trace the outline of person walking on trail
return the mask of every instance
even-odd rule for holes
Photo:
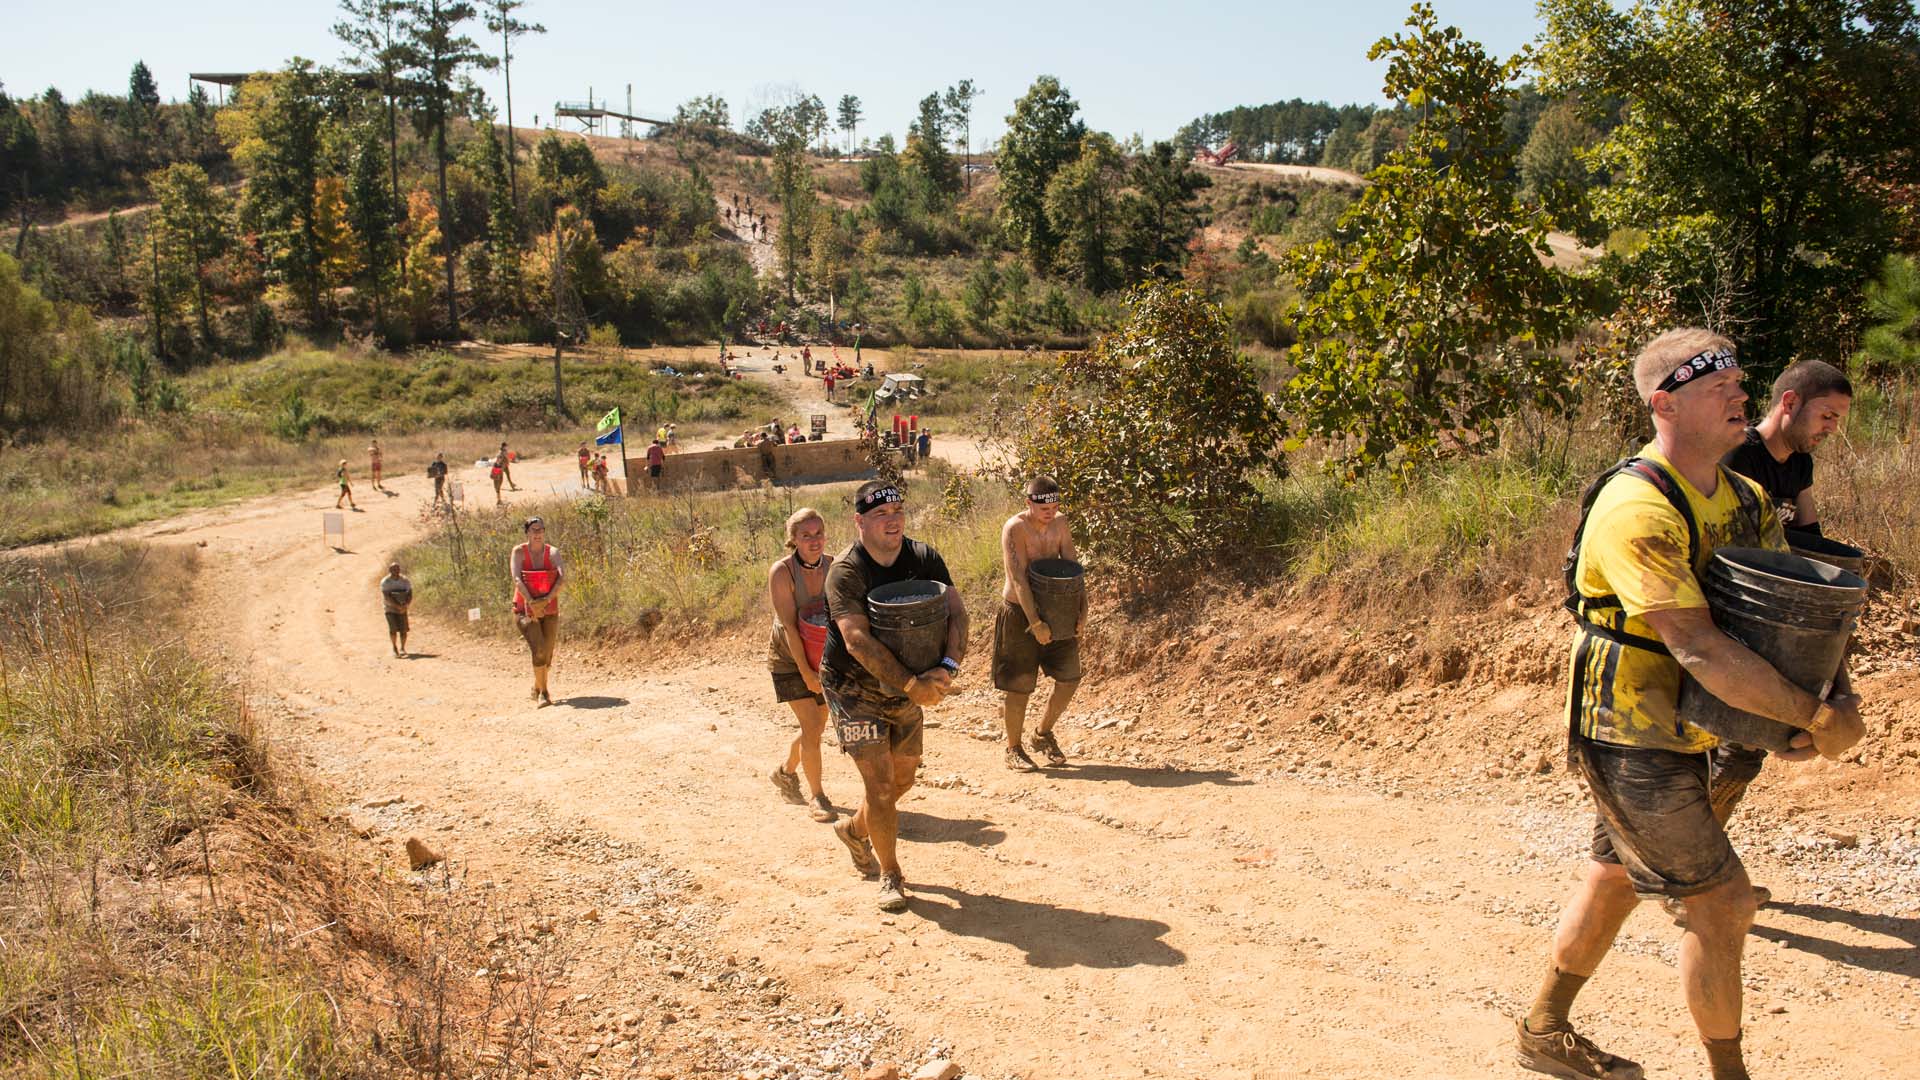
[[[434,484],[433,505],[438,506],[444,499],[449,507],[453,506],[450,494],[446,492],[446,484],[448,469],[443,453],[436,452],[434,459],[427,468],[427,474]]]
[[[838,815],[822,789],[821,740],[827,718],[819,668],[826,631],[826,579],[833,560],[826,553],[826,524],[818,510],[802,508],[790,516],[786,524],[786,545],[790,552],[769,567],[768,592],[774,618],[767,658],[777,702],[789,704],[799,722],[799,732],[792,741],[784,763],[773,770],[770,780],[786,802],[809,807],[813,821],[833,823]],[[799,773],[804,773],[808,794],[802,795]]]
[[[370,463],[371,485],[375,491],[384,491],[383,484],[383,455],[377,437],[369,441],[368,454]]]
[[[1850,382],[1841,370],[1820,361],[1807,360],[1791,364],[1773,382],[1770,407],[1757,426],[1747,427],[1743,442],[1723,458],[1723,466],[1756,482],[1772,503],[1791,543],[1822,534],[1813,488],[1813,451],[1845,423],[1853,398]],[[1722,742],[1711,754],[1711,801],[1717,816],[1725,825],[1764,766],[1767,750]],[[1770,890],[1756,886],[1756,898],[1763,906],[1771,897]],[[1685,914],[1669,900],[1668,913],[1681,920]],[[1835,684],[1851,690],[1844,669]]]
[[[502,471],[506,483],[511,491],[516,491],[520,490],[511,475],[511,464],[513,460],[513,456],[509,450],[507,442],[503,441],[500,446],[497,458],[497,465]]]
[[[339,494],[336,499],[336,509],[340,508],[343,502],[349,506],[352,510],[358,512],[359,508],[353,498],[348,467],[348,462],[342,458],[337,465],[336,476]]]
[[[659,486],[665,458],[665,447],[662,439],[656,438],[648,447],[646,452],[647,470],[650,486],[657,490]]]
[[[1055,681],[1043,717],[1031,740],[1032,749],[1054,767],[1066,765],[1066,758],[1053,734],[1055,724],[1064,713],[1082,677],[1078,636],[1084,622],[1084,605],[1069,636],[1063,636],[1070,628],[1051,626],[1040,617],[1026,572],[1035,560],[1051,558],[1078,559],[1067,520],[1060,512],[1060,487],[1052,477],[1042,475],[1028,481],[1026,508],[1010,517],[1002,529],[1002,550],[1005,573],[1003,601],[995,623],[991,669],[994,686],[1004,693],[1003,718],[1006,737],[1005,764],[1014,771],[1037,771],[1038,767],[1021,745],[1027,707],[1041,671]]]
[[[923,707],[939,703],[949,691],[966,652],[968,615],[942,557],[929,545],[905,537],[905,499],[896,485],[872,480],[859,488],[854,499],[854,521],[859,537],[834,559],[826,578],[829,627],[822,660],[821,685],[840,746],[852,758],[863,780],[864,796],[857,813],[833,827],[861,874],[881,879],[879,906],[886,911],[903,911],[908,903],[896,850],[898,830],[897,803],[914,782],[922,751]],[[911,673],[871,632],[866,606],[867,593],[880,586],[912,579],[945,583],[948,609],[945,654],[939,664],[925,671]]]
[[[917,456],[920,461],[925,462],[931,454],[931,429],[921,428],[917,440]]]
[[[400,562],[389,563],[387,576],[380,581],[379,585],[387,627],[394,656],[403,659],[407,657],[407,640],[410,628],[408,611],[412,600],[412,587],[410,581],[404,576]]]
[[[1568,701],[1569,765],[1584,779],[1597,807],[1590,863],[1561,915],[1545,979],[1530,1010],[1517,1024],[1517,1063],[1548,1075],[1639,1080],[1644,1070],[1579,1035],[1568,1016],[1575,997],[1605,957],[1622,925],[1641,897],[1678,897],[1688,917],[1680,950],[1681,982],[1715,1080],[1747,1080],[1742,1051],[1742,949],[1757,906],[1752,884],[1710,803],[1708,758],[1715,736],[1677,719],[1677,699],[1682,669],[1725,703],[1803,729],[1782,758],[1839,757],[1863,735],[1858,698],[1844,691],[1820,701],[1714,626],[1700,579],[1713,550],[1728,543],[1785,549],[1781,523],[1756,485],[1723,469],[1719,461],[1744,439],[1744,393],[1733,343],[1707,330],[1668,331],[1648,344],[1632,365],[1635,385],[1652,416],[1655,440],[1599,481],[1570,553],[1570,604],[1579,619],[1571,656]]]
[[[1766,491],[1792,541],[1796,534],[1823,535],[1813,491],[1813,451],[1845,423],[1854,396],[1849,380],[1839,369],[1815,359],[1793,363],[1773,382],[1770,408],[1757,425],[1747,428],[1743,443],[1726,456],[1724,465],[1755,481]]]
[[[502,489],[506,469],[505,452],[504,447],[490,462],[489,474],[496,497],[496,507],[504,504]]]
[[[580,483],[583,488],[590,486],[592,461],[594,454],[588,443],[583,441],[579,446],[577,452],[577,459],[580,476]]]
[[[602,496],[609,494],[609,474],[610,468],[607,454],[596,454],[593,467],[594,486]]]
[[[510,571],[513,587],[513,609],[518,627],[529,646],[533,671],[532,697],[541,707],[553,705],[549,689],[549,674],[559,634],[559,610],[557,594],[563,581],[563,573],[557,550],[547,543],[544,521],[538,516],[527,518],[523,526],[525,541],[513,549],[510,558]]]

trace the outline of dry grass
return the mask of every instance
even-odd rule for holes
[[[524,979],[474,990],[454,975],[487,963],[483,942],[499,940],[509,918],[469,895],[448,871],[402,878],[378,869],[358,840],[319,811],[325,795],[276,764],[244,702],[195,660],[174,634],[175,597],[194,572],[192,552],[161,553],[130,545],[103,545],[48,560],[0,563],[0,844],[0,1075],[28,1077],[365,1077],[477,1073],[496,1024],[514,1032],[507,1049],[537,1044],[551,973],[545,950],[530,950],[516,961]],[[488,1076],[524,1076],[534,1070],[532,1051],[487,1065]]]

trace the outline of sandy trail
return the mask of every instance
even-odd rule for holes
[[[978,656],[967,664],[966,693],[931,712],[923,783],[904,802],[902,860],[914,898],[910,913],[886,918],[830,833],[775,797],[765,777],[789,740],[789,713],[772,703],[755,633],[739,637],[694,666],[652,671],[587,660],[564,636],[555,672],[556,708],[531,707],[523,649],[419,618],[410,661],[390,657],[374,589],[387,553],[422,534],[427,482],[396,462],[395,497],[359,490],[367,512],[350,516],[345,554],[321,545],[319,515],[332,506],[326,489],[265,499],[131,531],[169,543],[206,543],[201,639],[229,650],[290,746],[355,799],[400,792],[446,851],[517,890],[562,893],[585,874],[617,893],[620,874],[591,866],[578,848],[525,841],[557,826],[686,871],[716,913],[702,945],[714,956],[752,958],[820,1009],[883,1010],[910,1043],[945,1042],[975,1077],[1465,1077],[1508,1076],[1511,1024],[1541,976],[1551,924],[1577,862],[1587,817],[1577,793],[1541,804],[1466,802],[1219,771],[1182,772],[1089,761],[1039,777],[1004,772],[997,743],[976,737],[998,714]],[[1749,948],[1749,1051],[1758,1075],[1855,1080],[1911,1074],[1920,991],[1912,956],[1920,935],[1795,897],[1792,872],[1753,843],[1753,863],[1787,903],[1765,913]],[[1674,970],[1678,933],[1644,904],[1578,1011],[1597,1041],[1647,1063],[1651,1077],[1704,1074]],[[626,926],[597,928],[569,989],[615,996],[648,977],[624,951],[641,943]],[[522,462],[518,500],[571,483],[573,464]],[[858,797],[854,770],[829,747],[826,790],[844,808]],[[1083,729],[1070,716],[1061,729],[1070,750]],[[604,1075],[630,1075],[600,1058]]]

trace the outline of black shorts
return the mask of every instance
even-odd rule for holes
[[[1028,619],[1020,605],[1003,602],[995,626],[991,668],[994,687],[1004,692],[1029,695],[1036,689],[1038,672],[1042,672],[1059,683],[1078,683],[1083,677],[1077,636],[1063,639],[1056,638],[1043,647],[1030,631]]]
[[[389,633],[404,634],[409,631],[409,617],[405,612],[384,612]]]
[[[919,758],[922,752],[923,710],[903,696],[894,695],[860,680],[833,679],[823,672],[823,689],[837,741],[843,750],[856,758],[886,752],[897,756]]]
[[[653,478],[658,478],[661,474],[662,470],[662,466],[658,464],[648,464],[648,475]]]
[[[1610,745],[1574,736],[1570,757],[1586,780],[1597,807],[1591,852],[1594,861],[1624,865],[1637,892],[1643,895],[1684,897],[1703,893],[1731,881],[1743,868],[1710,801],[1708,755]]]
[[[778,704],[810,699],[820,704],[826,703],[824,696],[809,690],[801,673],[775,673],[771,674]]]

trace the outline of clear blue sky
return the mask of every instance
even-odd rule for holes
[[[1370,42],[1401,27],[1410,6],[1401,0],[1225,0],[1211,5],[1133,0],[979,0],[973,3],[814,4],[749,0],[616,3],[581,0],[531,0],[520,15],[550,32],[520,40],[514,67],[515,121],[549,120],[555,100],[605,95],[618,104],[632,82],[635,108],[646,116],[697,95],[720,94],[732,108],[735,124],[786,86],[799,86],[833,104],[847,92],[863,101],[862,135],[903,134],[921,96],[969,77],[986,92],[975,104],[975,142],[997,138],[1012,103],[1039,74],[1055,74],[1081,104],[1086,122],[1118,136],[1166,137],[1198,113],[1297,97],[1338,103],[1379,101],[1382,67],[1364,59]],[[189,71],[246,71],[277,67],[294,55],[336,63],[342,51],[328,31],[337,9],[319,0],[214,4],[182,7],[143,0],[0,0],[0,83],[22,97],[55,85],[71,98],[91,88],[124,94],[129,69],[137,58],[151,67],[165,97],[185,98]],[[1504,56],[1533,38],[1539,28],[1533,0],[1434,0],[1439,17]],[[480,80],[497,102],[502,88],[496,72]]]

